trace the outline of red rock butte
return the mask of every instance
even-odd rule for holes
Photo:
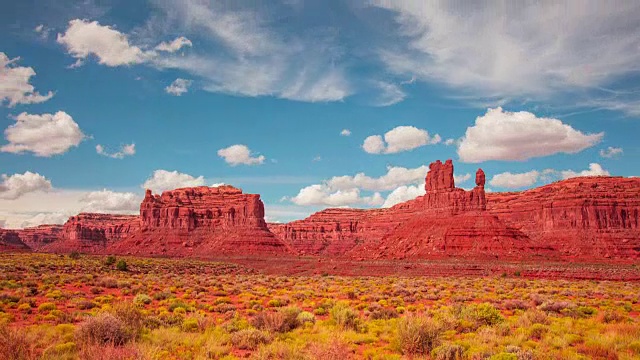
[[[72,217],[63,225],[47,225],[19,230],[0,230],[0,251],[23,251],[62,252],[79,251],[85,253],[214,258],[224,255],[259,256],[288,256],[297,255],[339,257],[346,259],[429,259],[433,258],[600,261],[632,261],[640,259],[640,179],[616,177],[581,177],[562,181],[522,192],[502,193],[485,193],[485,174],[480,168],[476,173],[474,189],[466,190],[455,187],[453,162],[431,162],[425,181],[426,195],[385,209],[326,209],[304,219],[284,224],[267,224],[264,219],[264,206],[258,194],[246,194],[233,186],[183,188],[164,192],[159,196],[147,190],[138,216],[83,213]]]

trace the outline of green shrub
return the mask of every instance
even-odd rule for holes
[[[81,254],[77,251],[73,251],[69,254],[69,258],[74,259],[72,260],[76,260],[80,258],[81,256]]]
[[[423,355],[428,354],[439,345],[442,332],[441,326],[432,319],[424,316],[415,316],[411,315],[403,318],[398,322],[398,341],[402,354],[414,355],[419,354]]]
[[[51,311],[56,309],[56,305],[52,303],[48,302],[44,302],[46,303],[42,303],[38,308],[38,311],[42,313]]]
[[[505,352],[501,352],[490,357],[489,359],[492,360],[518,360],[518,356],[515,354]]]
[[[460,360],[464,359],[464,349],[461,345],[455,344],[444,344],[432,350],[431,355],[432,359],[437,360]]]
[[[303,311],[298,314],[297,319],[300,324],[303,325],[307,323],[311,323],[311,324],[315,323],[316,320],[314,314],[311,313],[306,311]]]
[[[82,343],[105,344],[120,346],[133,339],[134,337],[132,333],[128,331],[125,322],[112,314],[102,313],[86,320],[78,326],[76,333],[77,340]]]
[[[488,303],[480,303],[482,304],[472,305],[463,310],[463,316],[467,319],[475,323],[477,327],[485,325],[492,326],[505,320],[498,310],[492,305]]]
[[[267,332],[255,329],[244,329],[233,333],[231,337],[231,341],[232,345],[242,350],[254,350],[258,348],[261,344],[266,344],[270,342],[272,338]]]
[[[116,257],[112,255],[109,255],[105,260],[105,265],[110,266],[116,263]]]
[[[133,302],[136,305],[140,307],[146,305],[150,304],[152,301],[152,300],[148,295],[144,294],[139,294],[134,297]]]
[[[121,260],[118,261],[116,265],[116,269],[120,271],[126,271],[128,270],[128,266],[126,262],[126,261],[121,259]]]
[[[297,308],[293,307],[287,307],[275,312],[266,311],[258,314],[253,320],[253,326],[259,329],[271,332],[285,333],[294,329],[301,325],[297,318],[301,311]]]
[[[345,304],[339,303],[332,308],[330,312],[331,319],[335,321],[338,326],[344,329],[349,329],[357,331],[361,328],[361,320],[356,312]]]

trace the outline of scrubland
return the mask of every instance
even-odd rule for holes
[[[400,277],[283,276],[265,275],[241,265],[183,260],[122,258],[78,255],[0,254],[0,358],[7,359],[421,359],[640,359],[640,282],[526,279],[516,272],[487,277]]]

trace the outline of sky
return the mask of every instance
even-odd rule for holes
[[[501,2],[395,1],[229,1],[171,0],[51,1],[22,0],[3,3],[0,22],[0,226],[15,228],[62,222],[78,212],[137,213],[146,187],[157,193],[178,187],[229,184],[260,195],[265,204],[267,221],[284,222],[303,218],[326,207],[388,207],[424,194],[424,180],[430,161],[453,159],[457,187],[473,188],[475,171],[480,167],[487,173],[487,191],[518,191],[573,177],[595,175],[640,176],[640,21],[640,4],[636,1]]]

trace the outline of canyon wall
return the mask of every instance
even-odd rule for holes
[[[20,239],[19,231],[15,230],[3,229],[0,228],[0,252],[28,252],[32,250]]]

